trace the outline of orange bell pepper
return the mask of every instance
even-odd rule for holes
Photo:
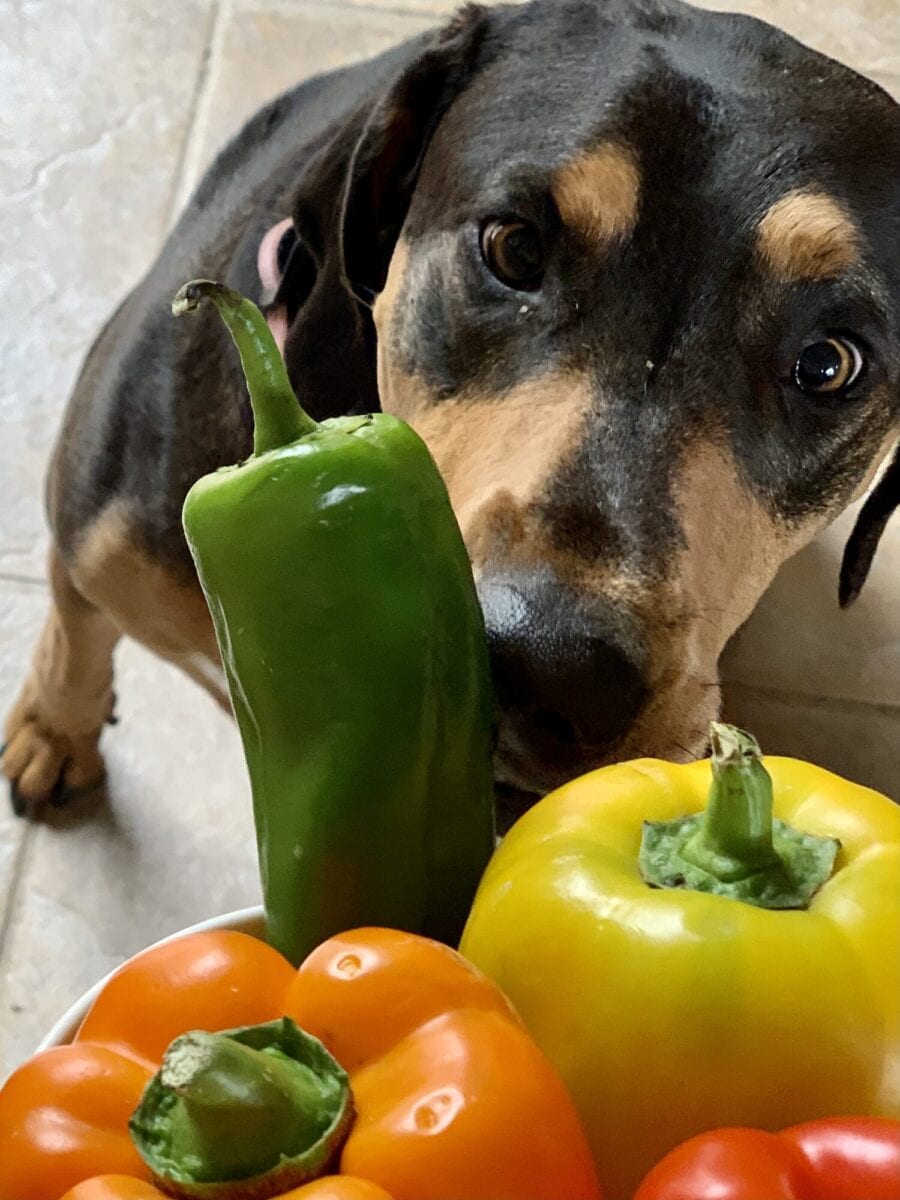
[[[152,1073],[144,1066],[99,1045],[79,1044],[50,1050],[30,1060],[11,1076],[0,1093],[0,1197],[4,1200],[53,1200],[72,1184],[101,1171],[121,1172],[146,1179],[150,1177],[129,1137],[127,1123]]]
[[[150,1175],[128,1135],[128,1121],[170,1040],[189,1027],[204,1027],[218,1030],[279,1017],[283,994],[294,978],[294,971],[280,955],[257,939],[238,933],[221,931],[182,938],[139,954],[112,977],[92,1006],[73,1045],[51,1049],[25,1063],[0,1090],[0,1200],[54,1200],[79,1181],[108,1171],[148,1180]]]
[[[67,1192],[61,1200],[165,1200],[162,1193],[151,1184],[134,1178],[121,1175],[106,1174],[83,1181]]]
[[[392,1200],[388,1193],[377,1185],[367,1180],[345,1175],[324,1177],[284,1194],[276,1200]],[[131,1177],[116,1175],[104,1175],[82,1182],[65,1194],[62,1200],[167,1200],[163,1193],[153,1186]]]
[[[112,976],[90,1009],[77,1034],[76,1041],[103,1044],[156,1070],[169,1044],[188,1029],[222,1030],[238,1026],[260,1024],[281,1017],[282,998],[295,973],[289,963],[266,943],[239,932],[215,931],[182,937],[139,954]]]
[[[600,1194],[584,1134],[567,1091],[498,988],[455,952],[435,942],[390,930],[365,929],[328,939],[304,961],[286,996],[286,1013],[325,1044],[349,1072],[359,1115],[342,1150],[342,1170],[375,1180],[399,1200],[588,1200]]]
[[[320,1042],[350,1076],[356,1117],[340,1153],[340,1177],[324,1177],[284,1193],[284,1200],[586,1200],[599,1200],[600,1193],[587,1141],[568,1093],[499,989],[450,949],[428,939],[387,930],[365,929],[328,940],[296,971],[270,947],[245,935],[221,932],[192,935],[142,953],[119,970],[96,999],[73,1044],[43,1053],[19,1069],[0,1092],[0,1200],[157,1200],[150,1173],[129,1139],[128,1120],[142,1095],[165,1085],[165,1067],[144,1091],[152,1072],[173,1059],[172,1041],[189,1030],[224,1031],[239,1025],[258,1027],[287,1016]],[[159,1184],[167,1194],[179,1194],[168,1178]],[[216,1044],[234,1040],[217,1034]]]

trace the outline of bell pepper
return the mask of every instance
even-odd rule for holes
[[[772,1129],[845,1111],[900,1118],[900,885],[900,810],[885,797],[800,761],[761,757],[753,739],[728,726],[713,726],[713,759],[684,766],[646,759],[599,769],[563,787],[536,805],[507,834],[486,871],[460,949],[505,991],[573,1094],[612,1200],[629,1200],[641,1176],[667,1151],[693,1134],[728,1124]]]
[[[896,1200],[900,1195],[900,1122],[871,1117],[828,1118],[795,1126],[778,1134],[745,1128],[722,1129],[699,1135],[670,1152],[642,1181],[634,1200]]]
[[[346,1176],[326,1176],[283,1194],[277,1200],[392,1200],[388,1193],[369,1180]],[[131,1177],[116,1175],[96,1176],[80,1184],[66,1193],[62,1200],[166,1200],[165,1195],[153,1186]]]
[[[184,286],[172,306],[176,313],[192,310],[206,297],[216,305],[240,352],[254,416],[254,451],[247,461],[201,478],[188,492],[183,511],[184,528],[214,623],[251,779],[269,941],[296,965],[326,937],[361,924],[388,925],[457,943],[481,874],[494,846],[490,684],[485,631],[468,557],[440,474],[422,440],[404,423],[384,413],[314,422],[300,407],[267,324],[256,306],[221,285],[199,280]]]
[[[163,1194],[150,1184],[129,1176],[107,1174],[102,1176],[95,1176],[78,1184],[64,1194],[61,1200],[164,1200]]]
[[[128,1135],[128,1121],[152,1075],[144,1065],[101,1045],[86,1043],[50,1049],[24,1064],[7,1081],[0,1092],[0,1200],[55,1200],[70,1186],[101,1171],[118,1172],[149,1180],[150,1176]]]
[[[213,1030],[271,1021],[282,1015],[283,997],[295,974],[289,963],[264,943],[241,933],[221,931],[193,935],[160,945],[133,958],[109,980],[89,1011],[73,1044],[43,1052],[20,1067],[0,1090],[0,1200],[54,1200],[74,1184],[103,1172],[121,1173],[149,1180],[150,1176],[129,1136],[128,1121],[171,1040],[195,1025]]]
[[[70,1200],[104,1200],[114,1186],[141,1200],[151,1183],[166,1196],[210,1200],[260,1200],[284,1193],[297,1200],[450,1200],[600,1200],[591,1152],[570,1096],[500,991],[451,949],[427,938],[384,929],[363,929],[328,940],[296,970],[271,948],[243,934],[218,932],[190,935],[138,955],[115,974],[96,998],[73,1044],[46,1052],[20,1068],[0,1091],[0,1200],[56,1200],[75,1188]],[[127,1185],[95,1178],[104,1174],[129,1178]]]

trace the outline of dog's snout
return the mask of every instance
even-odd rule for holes
[[[500,722],[499,754],[520,787],[536,782],[539,791],[597,763],[634,721],[646,696],[646,684],[621,620],[610,610],[585,612],[575,594],[549,578],[513,578],[480,582],[479,593],[485,615]]]

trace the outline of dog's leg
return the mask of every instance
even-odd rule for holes
[[[11,782],[14,808],[21,814],[29,803],[50,799],[92,785],[103,776],[103,764],[98,745],[101,732],[112,713],[112,653],[121,633],[112,619],[85,599],[72,582],[56,549],[50,555],[51,607],[33,657],[30,673],[6,722],[2,769]]]
[[[11,782],[14,805],[21,814],[30,803],[60,799],[101,779],[104,764],[98,748],[101,731],[112,714],[112,652],[120,636],[129,635],[180,668],[230,713],[230,703],[209,613],[196,580],[174,571],[145,552],[122,504],[114,503],[80,534],[66,565],[57,549],[50,557],[51,608],[34,655],[31,671],[7,720],[2,769]]]

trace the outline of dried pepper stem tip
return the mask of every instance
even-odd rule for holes
[[[683,888],[725,896],[761,907],[777,909],[806,908],[813,895],[830,877],[840,845],[838,839],[808,835],[773,817],[773,782],[763,763],[759,745],[751,735],[733,726],[712,722],[710,729],[712,777],[706,810],[668,822],[645,822],[638,865],[646,882],[655,887]]]
[[[215,305],[237,348],[248,387],[254,419],[254,456],[279,449],[317,430],[319,426],[302,408],[290,383],[284,361],[263,314],[257,306],[237,292],[211,280],[197,279],[184,284],[172,301],[172,311],[175,316],[195,311],[205,298]]]

